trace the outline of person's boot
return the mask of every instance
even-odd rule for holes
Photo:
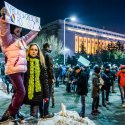
[[[53,105],[50,107],[55,108],[55,104],[51,104]]]
[[[54,117],[54,113],[49,113],[46,115],[44,115],[44,119],[49,118],[50,118]]]
[[[31,116],[33,116],[33,121],[34,123],[38,123],[38,106],[31,106],[30,113]]]
[[[17,113],[17,118],[20,118],[18,119],[24,120],[25,118],[25,116],[20,112]]]
[[[43,109],[42,105],[41,108],[39,105],[39,110],[40,116],[38,117],[43,118],[44,116]]]
[[[94,110],[92,110],[91,114],[94,116],[98,115],[98,113]]]
[[[96,108],[95,113],[100,114],[102,113],[97,109]]]
[[[106,107],[106,104],[102,104],[103,107]]]
[[[9,111],[6,111],[3,115],[1,119],[0,118],[0,123],[4,122],[9,120],[11,116],[10,115]]]

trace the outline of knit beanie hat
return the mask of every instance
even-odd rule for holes
[[[95,66],[94,68],[94,72],[97,73],[101,72],[100,71],[100,67],[99,66]]]

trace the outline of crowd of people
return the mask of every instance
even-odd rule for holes
[[[120,89],[122,103],[122,107],[125,107],[125,96],[124,85],[125,87],[124,80],[124,72],[125,66],[123,65],[121,65],[119,69],[115,64],[112,65],[108,63],[103,64],[105,65],[100,66],[96,64],[96,65],[92,67],[92,69],[89,68],[91,67],[86,67],[82,65],[78,65],[73,67],[69,66],[56,65],[54,66],[55,80],[55,87],[59,87],[59,81],[63,81],[61,82],[66,85],[66,91],[70,93],[71,92],[79,94],[81,97],[81,103],[83,108],[84,106],[84,110],[82,107],[82,112],[84,112],[81,116],[83,117],[85,116],[85,99],[84,99],[87,94],[89,89],[91,90],[93,102],[92,100],[92,115],[96,115],[100,113],[99,109],[98,111],[98,107],[100,104],[100,102],[102,102],[102,106],[107,107],[105,106],[109,104],[109,97],[110,93],[116,93],[115,88],[116,85],[114,84],[118,83],[119,91]],[[90,76],[90,70],[92,72]],[[84,94],[84,98],[82,97]]]
[[[12,98],[11,103],[5,112],[0,120],[1,123],[10,119],[13,120],[18,118],[22,120],[24,117],[19,110],[23,104],[30,105],[30,114],[37,123],[39,118],[52,118],[54,115],[54,113],[50,113],[49,110],[50,98],[52,98],[52,107],[54,108],[55,105],[54,100],[54,87],[59,87],[60,83],[64,84],[66,87],[66,92],[74,92],[78,94],[81,98],[81,112],[78,114],[82,117],[85,117],[85,99],[88,92],[88,87],[91,87],[92,93],[92,115],[98,115],[100,112],[98,108],[100,101],[100,95],[101,97],[103,106],[106,107],[110,100],[109,96],[110,92],[116,93],[114,88],[116,79],[118,79],[118,83],[119,87],[121,93],[122,107],[125,107],[125,65],[121,65],[119,70],[115,65],[111,66],[107,63],[102,66],[96,65],[93,68],[92,78],[90,83],[88,82],[90,77],[90,67],[86,67],[82,65],[77,65],[73,67],[69,66],[61,65],[53,65],[52,60],[50,53],[51,53],[50,46],[48,43],[44,43],[42,51],[37,43],[29,43],[37,36],[38,32],[34,31],[30,31],[26,36],[22,36],[22,28],[20,27],[11,25],[5,22],[4,18],[5,14],[5,10],[4,7],[1,11],[0,26],[0,44],[2,51],[5,56],[5,62],[1,66],[2,80],[7,86],[7,90],[8,94],[10,93],[9,84],[12,84],[13,88],[13,94]],[[37,115],[40,114],[40,116]],[[27,48],[28,45],[28,50]]]

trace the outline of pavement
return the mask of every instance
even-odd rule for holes
[[[115,88],[116,93],[110,93],[110,95],[109,99],[110,103],[105,107],[101,106],[101,102],[100,105],[99,109],[101,112],[101,114],[97,116],[92,116],[91,113],[92,98],[91,97],[91,79],[89,82],[90,86],[89,88],[89,92],[86,98],[86,117],[87,117],[95,122],[96,125],[125,125],[125,110],[121,105],[121,101],[119,89],[116,81]],[[61,111],[61,103],[62,103],[66,106],[67,110],[75,111],[80,112],[81,106],[80,99],[78,100],[77,96],[74,92],[70,93],[67,93],[65,89],[66,88],[65,85],[61,84],[60,85],[57,89],[55,86],[55,108],[51,108],[51,102],[50,105],[50,112],[56,113],[60,111]],[[7,108],[10,103],[10,99],[8,98],[3,98],[5,97],[1,98],[0,99],[0,115],[2,115]],[[26,115],[27,116],[29,116],[30,112],[29,110],[29,106],[25,105],[23,105],[20,111]],[[77,101],[76,103],[76,99],[77,97]]]

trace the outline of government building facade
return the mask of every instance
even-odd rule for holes
[[[75,53],[80,53],[83,51],[88,54],[95,54],[100,50],[106,50],[109,43],[110,45],[110,43],[114,44],[118,42],[123,43],[124,45],[125,41],[125,35],[123,34],[118,33],[106,30],[101,29],[88,26],[76,23],[70,22],[65,22],[65,39],[66,53],[68,55],[72,55]],[[55,35],[60,40],[64,43],[64,21],[62,20],[57,20],[55,21],[43,26],[42,31],[48,35]]]

